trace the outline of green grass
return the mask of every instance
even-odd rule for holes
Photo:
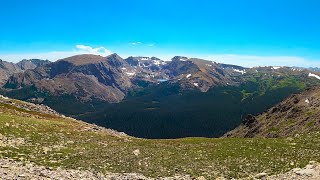
[[[291,139],[272,139],[256,138],[252,139],[234,138],[189,138],[166,140],[149,140],[130,137],[116,137],[104,132],[81,131],[86,125],[80,122],[67,119],[43,119],[27,118],[11,114],[6,111],[0,114],[0,133],[5,136],[14,139],[23,138],[25,142],[17,147],[0,146],[0,156],[3,158],[10,158],[23,161],[28,160],[40,165],[50,166],[54,168],[59,167],[82,169],[90,169],[100,172],[132,172],[141,173],[147,176],[153,177],[162,176],[171,176],[177,174],[189,174],[195,176],[203,176],[209,179],[219,176],[232,177],[239,178],[266,171],[271,174],[287,171],[292,168],[305,166],[311,160],[320,161],[320,134],[316,133],[302,136]],[[141,154],[137,156],[132,152],[138,148]],[[289,164],[293,162],[294,166]]]
[[[271,128],[267,131],[272,132],[277,132],[281,130],[278,128],[272,127],[274,128]]]

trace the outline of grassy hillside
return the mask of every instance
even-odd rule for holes
[[[300,133],[316,132],[320,130],[320,107],[319,109],[320,101],[320,88],[319,87],[315,88],[312,88],[300,94],[296,94],[291,96],[285,100],[258,116],[254,117],[252,116],[247,118],[242,124],[242,125],[225,135],[227,136],[240,137],[286,137],[293,136]]]
[[[195,177],[203,176],[209,179],[219,176],[232,177],[244,177],[262,172],[270,174],[286,171],[295,167],[305,166],[311,160],[320,161],[320,135],[318,131],[312,134],[302,134],[293,138],[266,139],[260,138],[253,139],[231,138],[212,139],[208,138],[189,138],[170,140],[149,140],[136,138],[120,134],[113,131],[96,127],[79,121],[28,111],[6,104],[0,104],[0,158],[12,158],[17,161],[30,161],[37,164],[55,168],[60,167],[78,169],[87,169],[97,172],[130,172],[141,173],[149,177],[170,176],[177,174],[189,174]]]

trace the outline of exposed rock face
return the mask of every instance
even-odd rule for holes
[[[33,85],[40,91],[46,91],[52,94],[57,95],[69,94],[74,96],[83,100],[89,100],[92,98],[96,98],[110,102],[118,102],[122,100],[127,92],[133,85],[126,74],[122,73],[121,68],[129,68],[127,63],[117,55],[115,54],[105,57],[94,55],[79,55],[60,60],[59,61],[42,66],[33,70],[28,70],[25,72],[12,75],[4,87],[15,89]]]
[[[179,83],[185,89],[198,89],[204,92],[208,91],[210,87],[221,85],[233,84],[228,73],[218,64],[214,62],[200,59],[183,57],[181,56],[175,56],[171,62],[164,66],[163,71],[170,77],[174,79],[173,81]]]
[[[320,130],[320,88],[312,88],[300,94],[293,95],[282,102],[271,108],[264,113],[256,117],[252,116],[247,117],[243,124],[234,130],[224,135],[230,137],[254,137],[258,136],[269,137],[282,137],[293,136],[297,134],[305,133]]]
[[[5,61],[0,60],[0,85],[3,85],[10,76],[15,73],[21,72],[21,68],[20,70],[14,63],[10,63]]]
[[[16,66],[17,66],[22,70],[34,69],[40,66],[44,66],[43,65],[51,63],[49,60],[33,59],[27,60],[25,59],[21,61],[17,63],[16,62]]]
[[[247,116],[242,123],[244,125],[247,127],[253,127],[257,122],[256,118],[252,115],[250,114],[248,115]]]
[[[24,71],[28,69],[33,69],[37,67],[41,66],[45,64],[50,63],[50,61],[41,60],[37,59],[34,59],[30,60],[23,60],[15,64],[15,63],[8,62],[0,60],[0,86],[3,86],[9,78],[9,77],[15,73],[23,72]]]

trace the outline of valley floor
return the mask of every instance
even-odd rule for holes
[[[1,175],[4,179],[21,178],[31,179],[27,174],[34,174],[36,179],[42,179],[38,176],[50,176],[52,172],[57,179],[61,176],[75,176],[74,179],[87,177],[98,178],[103,174],[118,177],[129,177],[133,176],[142,178],[149,177],[153,178],[162,177],[173,177],[177,175],[183,179],[192,178],[205,179],[214,179],[218,177],[233,178],[240,178],[253,177],[261,173],[265,173],[270,176],[287,172],[298,167],[303,168],[311,161],[320,162],[320,133],[316,132],[311,134],[297,135],[293,138],[278,138],[274,139],[258,138],[247,139],[243,138],[189,138],[165,140],[150,140],[131,137],[124,134],[72,119],[27,110],[22,106],[16,107],[20,102],[16,101],[11,105],[0,103],[0,169]],[[314,169],[318,172],[318,164]],[[312,178],[309,174],[303,176]],[[281,178],[281,176],[274,176],[274,178]],[[135,173],[131,174],[121,175],[126,173]]]

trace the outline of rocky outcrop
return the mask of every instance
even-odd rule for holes
[[[51,63],[49,60],[33,59],[31,59],[27,60],[25,59],[21,61],[17,63],[16,62],[16,66],[20,68],[20,69],[24,71],[30,69],[34,69],[41,66]]]
[[[295,136],[296,134],[300,134],[312,132],[320,130],[320,88],[312,88],[302,93],[293,95],[288,98],[280,103],[276,105],[260,115],[255,117],[251,115],[247,117],[244,121],[239,127],[232,131],[225,134],[226,137],[255,137],[259,136],[272,138],[273,137],[282,137]]]
[[[36,112],[53,115],[56,116],[65,117],[65,116],[58,113],[54,110],[47,106],[42,104],[35,104],[21,101],[17,100],[11,99],[2,95],[0,95],[0,104],[5,105],[7,105],[24,110],[28,112]]]
[[[287,173],[270,176],[264,176],[259,179],[276,180],[292,179],[297,180],[319,180],[320,178],[320,163],[318,163],[314,161],[310,161],[308,165],[303,168],[297,168],[293,169]]]

